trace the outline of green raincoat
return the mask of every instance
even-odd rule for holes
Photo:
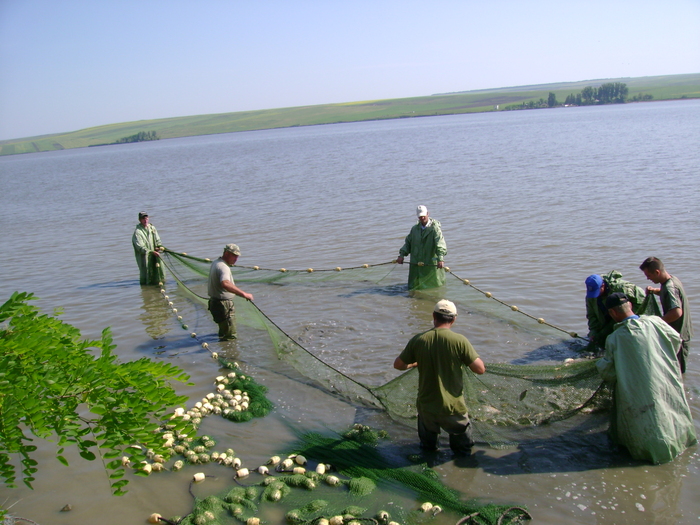
[[[597,298],[586,298],[586,314],[589,330],[588,337],[595,340],[597,346],[604,348],[606,339],[613,330],[615,324],[604,305],[606,299],[610,293],[624,293],[632,305],[635,315],[658,315],[660,311],[655,300],[647,302],[651,310],[641,308],[646,296],[643,289],[630,282],[621,279],[622,275],[619,271],[614,270],[602,276],[606,288],[605,293]]]
[[[679,334],[657,316],[642,316],[637,318],[631,317],[615,325],[613,333],[607,338],[605,356],[597,361],[597,367],[603,379],[614,386],[614,404],[611,416],[610,435],[615,442],[625,446],[635,459],[646,460],[656,464],[670,461],[687,448],[697,442],[692,416],[685,396],[681,374],[676,355],[680,342]]]
[[[136,228],[132,237],[132,242],[134,249],[135,256],[140,273],[140,284],[145,285],[156,285],[164,280],[164,272],[160,262],[160,258],[153,255],[153,252],[162,247],[162,243],[155,227],[150,223],[145,227],[139,223]]]
[[[431,218],[429,224],[423,229],[420,223],[414,225],[405,239],[405,243],[399,251],[400,256],[404,257],[410,254],[410,264],[408,282],[409,289],[421,289],[439,287],[445,284],[445,270],[437,268],[437,261],[443,261],[447,251],[446,243],[442,234],[440,222]]]

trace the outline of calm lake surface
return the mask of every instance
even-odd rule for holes
[[[442,224],[448,247],[447,263],[454,272],[512,305],[581,335],[587,333],[583,281],[589,274],[620,270],[625,279],[647,286],[639,265],[649,254],[663,259],[670,272],[682,280],[696,316],[700,308],[698,269],[700,177],[700,100],[450,116],[259,131],[5,157],[0,157],[0,295],[3,301],[15,290],[34,292],[43,311],[64,308],[62,319],[77,326],[86,338],[98,338],[103,328],[111,326],[121,359],[164,358],[190,372],[195,387],[177,387],[195,401],[207,393],[219,369],[165,308],[157,289],[140,287],[130,239],[140,210],[147,210],[166,247],[201,257],[217,258],[226,243],[236,242],[242,249],[239,265],[294,269],[348,267],[392,261],[415,220],[415,206],[423,203]],[[682,524],[700,521],[700,483],[697,446],[668,465],[655,466],[620,460],[610,451],[604,433],[563,437],[537,447],[508,450],[478,449],[477,466],[463,467],[445,451],[435,468],[445,483],[469,498],[527,505],[537,524],[639,523]],[[168,516],[187,513],[192,504],[186,488],[194,469],[143,478],[134,477],[126,497],[111,497],[100,462],[85,463],[74,453],[67,468],[55,461],[52,444],[40,444],[40,468],[34,490],[0,488],[0,505],[41,524],[142,523],[153,511]],[[234,357],[266,387],[277,408],[269,417],[243,424],[206,420],[206,430],[232,446],[252,469],[295,439],[288,424],[311,430],[341,430],[365,416],[365,411],[237,353]],[[396,325],[397,339],[374,344],[372,337],[339,351],[324,347],[324,360],[375,385],[394,377],[391,364],[412,334],[430,327],[429,311],[417,296],[400,299],[425,314],[406,326],[406,311],[325,317],[326,298],[310,307],[314,297],[277,296],[265,288],[254,288],[257,305],[291,333],[355,330],[371,335],[386,323]],[[462,326],[486,363],[522,360],[523,355],[509,346],[488,345],[488,334]],[[213,333],[215,327],[204,311],[181,294],[170,280],[167,287],[183,316],[199,333]],[[685,382],[691,408],[700,433],[700,359],[693,341]],[[374,414],[372,424],[385,427],[407,455],[417,451],[415,432]],[[70,513],[58,512],[67,503],[74,507]],[[229,479],[212,465],[210,473]],[[372,297],[363,306],[372,313]]]

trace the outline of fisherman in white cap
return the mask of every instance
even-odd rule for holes
[[[485,365],[466,337],[450,330],[457,316],[457,309],[454,303],[443,299],[436,304],[433,313],[433,328],[412,338],[394,363],[394,369],[405,370],[417,367],[419,375],[417,400],[416,404],[418,413],[418,431],[421,448],[428,451],[436,451],[439,444],[438,440],[441,429],[449,433],[449,445],[453,452],[459,455],[470,454],[474,443],[471,427],[463,394],[463,378],[462,365],[466,366],[475,374],[485,374]]]
[[[399,257],[395,260],[399,264],[403,264],[405,256],[410,255],[410,264],[408,282],[409,290],[439,287],[445,284],[444,258],[447,253],[447,246],[442,234],[440,222],[430,217],[426,206],[419,205],[416,212],[419,221],[414,225],[405,239],[405,243],[399,251]]]
[[[227,244],[224,249],[223,255],[211,264],[208,283],[208,293],[209,297],[208,308],[219,327],[219,337],[221,341],[237,339],[235,319],[235,312],[233,300],[236,295],[253,302],[253,295],[245,292],[236,286],[233,279],[230,267],[234,265],[241,253],[239,247],[235,244]]]

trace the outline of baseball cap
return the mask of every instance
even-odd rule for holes
[[[139,220],[140,220],[144,218],[148,217],[148,213],[142,211],[138,213]]]
[[[443,299],[438,302],[434,308],[434,312],[450,316],[457,316],[457,310],[455,304],[449,300]]]
[[[586,298],[595,298],[599,297],[600,293],[600,289],[603,283],[603,280],[601,276],[596,274],[594,274],[585,279],[585,283],[587,292],[586,294]]]
[[[416,212],[418,217],[426,216],[428,215],[428,211],[426,206],[422,205],[419,205]]]
[[[605,307],[609,309],[618,306],[622,304],[629,303],[629,300],[626,295],[621,292],[614,292],[616,293],[611,293],[605,301]]]
[[[232,254],[240,256],[241,254],[239,247],[235,244],[227,244],[225,247],[224,251],[226,251],[232,253]]]
[[[609,295],[605,302],[605,305],[608,309],[616,307],[629,302],[629,301],[625,294],[620,292],[616,292]]]

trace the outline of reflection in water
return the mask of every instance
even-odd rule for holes
[[[148,286],[141,286],[141,295],[143,303],[142,308],[143,312],[138,316],[145,327],[146,333],[154,339],[160,339],[166,336],[171,327],[170,325],[171,315],[168,309],[163,307],[163,298],[158,287]]]

